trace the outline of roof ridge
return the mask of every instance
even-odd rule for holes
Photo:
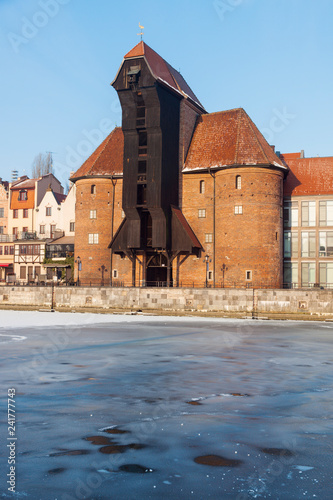
[[[255,125],[245,111],[246,110],[243,110],[245,114],[250,126],[253,133],[256,141],[261,151],[268,164],[272,164],[271,163],[262,146],[252,125]],[[270,147],[268,143],[267,143],[269,147]]]
[[[226,110],[219,111],[208,113],[207,112],[204,116],[208,117],[209,116],[219,114],[225,113],[239,111],[241,110],[246,111],[241,107],[237,107],[239,108],[234,108]]]
[[[102,143],[103,145],[103,142],[105,143],[103,148],[100,151],[93,163],[89,170],[88,170],[87,174],[89,174],[91,170],[92,170],[95,163],[97,162],[101,155],[104,151],[111,138],[111,137],[116,129],[116,128],[120,128],[119,127],[115,127],[110,133],[107,137],[106,137]],[[90,157],[90,156],[86,159],[88,160]]]

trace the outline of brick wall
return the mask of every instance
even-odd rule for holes
[[[252,167],[242,167],[222,170],[215,172],[215,282],[220,285],[224,281],[225,285],[265,287],[280,287],[282,283],[282,265],[283,221],[281,217],[282,197],[282,173],[275,169]],[[213,222],[214,206],[214,178],[206,173],[184,174],[183,187],[183,212],[209,257],[209,269],[214,272],[214,226]],[[181,281],[203,282],[206,278],[206,269],[202,259],[191,257],[182,266],[180,276]],[[236,175],[241,175],[241,188],[236,190]],[[205,183],[205,193],[200,193],[199,184],[202,179]],[[199,210],[206,210],[206,217],[199,218]],[[206,234],[212,234],[212,242],[206,242]],[[250,271],[251,279],[246,279],[246,271]],[[235,207],[243,207],[237,210],[243,213],[235,214]],[[209,283],[213,284],[213,277]]]

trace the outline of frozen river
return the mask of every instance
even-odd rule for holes
[[[265,499],[284,500],[317,498],[321,500],[333,498],[332,477],[333,323],[186,318],[0,311],[0,360],[1,400],[0,498],[45,499],[126,499]],[[16,496],[8,490],[9,456],[7,420],[7,389],[15,389],[15,484]]]

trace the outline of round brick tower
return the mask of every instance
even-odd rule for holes
[[[183,195],[183,211],[199,240],[203,244],[208,262],[207,268],[200,262],[185,262],[182,274],[192,275],[193,282],[207,280],[208,286],[281,288],[282,284],[283,258],[283,181],[287,169],[242,108],[229,111],[204,115],[199,118],[193,137],[185,165],[183,177],[184,188]],[[206,269],[210,272],[206,278]]]
[[[111,256],[111,251],[108,247],[114,235],[122,221],[122,210],[121,206],[122,194],[123,142],[123,136],[121,128],[116,128],[110,134],[72,177],[71,180],[76,183],[76,215],[75,238],[75,281],[79,278],[81,284],[92,285],[108,284],[112,282],[117,283],[120,274],[124,280],[125,274],[119,271],[123,264],[118,256]],[[79,259],[81,263],[81,270],[79,271]]]

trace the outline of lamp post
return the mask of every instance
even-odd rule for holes
[[[101,286],[104,286],[104,273],[108,271],[107,270],[104,264],[99,268],[98,267],[98,271],[100,271],[102,275],[101,284]]]
[[[206,262],[206,274],[205,287],[208,287],[208,282],[209,266],[209,262],[211,262],[211,259],[209,259],[209,255],[206,255],[203,261],[205,264]]]
[[[82,269],[82,262],[80,257],[78,256],[76,260],[75,259],[75,263],[77,263],[78,274],[77,285],[78,286],[80,286],[80,283],[79,274]]]
[[[224,281],[225,271],[228,270],[228,269],[225,263],[224,262],[221,268],[221,270],[223,274],[223,289],[224,287]]]

